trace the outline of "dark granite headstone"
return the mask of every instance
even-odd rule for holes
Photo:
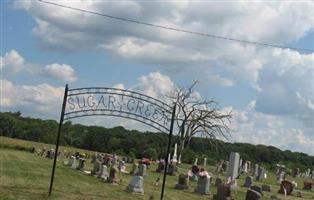
[[[118,169],[115,167],[111,167],[109,175],[109,178],[107,180],[109,183],[116,184],[118,183]]]
[[[253,182],[253,177],[252,176],[248,176],[245,178],[245,182],[243,186],[249,188],[252,186]]]
[[[262,187],[262,191],[271,192],[271,186],[266,184],[263,184]]]
[[[178,184],[176,184],[175,189],[184,190],[184,189],[188,189],[189,179],[188,175],[184,174],[181,174],[179,175]]]
[[[223,183],[222,179],[217,177],[215,180],[215,186],[217,186],[217,187],[222,184],[223,184]]]
[[[229,198],[230,199],[234,199],[231,196],[231,192],[230,185],[224,184],[222,184],[218,186],[217,189],[217,194],[215,194],[213,198],[215,199],[213,200],[225,200]]]
[[[291,194],[293,190],[293,186],[292,182],[288,181],[289,180],[285,180],[281,182],[280,189],[278,192],[278,193],[283,194],[291,195]]]
[[[247,190],[247,191],[245,200],[257,200],[261,199],[261,194],[258,192],[254,190],[250,189]]]
[[[164,172],[165,166],[165,162],[164,161],[160,161],[158,164],[158,166],[156,170],[156,172],[160,173],[163,172]]]
[[[261,194],[262,196],[262,188],[260,186],[254,185],[250,187],[250,189],[255,191]]]

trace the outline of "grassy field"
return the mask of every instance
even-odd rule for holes
[[[160,199],[160,194],[161,186],[155,186],[155,180],[163,175],[155,172],[156,165],[151,166],[148,172],[148,176],[144,179],[145,195],[133,195],[124,191],[132,176],[124,174],[119,176],[122,178],[122,183],[116,186],[106,183],[101,182],[100,179],[87,175],[80,171],[74,170],[68,167],[62,165],[62,157],[58,162],[56,170],[53,192],[51,197],[47,197],[52,165],[52,160],[41,157],[26,151],[22,147],[33,147],[42,148],[49,145],[0,137],[0,145],[1,149],[0,156],[1,165],[0,170],[0,199],[7,200],[18,200],[23,199],[27,200],[58,199],[65,199],[69,200],[76,199],[84,200],[91,199],[121,199],[125,200],[138,199],[143,199],[147,200],[152,194],[155,199]],[[193,191],[196,183],[190,181],[190,189],[183,191],[173,189],[178,180],[178,176],[167,176],[167,182],[165,192],[165,199],[169,200],[212,199],[212,195],[204,196],[194,194]],[[273,193],[282,199],[292,200],[299,199],[314,199],[314,192],[305,191],[301,190],[303,197],[299,198],[294,196],[285,197],[277,193],[279,186],[276,182],[274,174],[269,174],[269,178],[263,182],[272,185],[272,192],[265,192],[262,199],[269,200]],[[241,187],[233,194],[237,200],[245,200],[246,188]],[[187,172],[188,165],[180,165],[180,172]],[[299,188],[303,188],[302,180],[289,178],[298,182]],[[78,149],[63,147],[60,150],[76,151]],[[212,194],[216,193],[216,187],[211,185],[211,190]],[[239,181],[239,185],[243,185],[245,175]],[[208,170],[213,172],[214,167],[209,167]],[[262,183],[257,182],[256,185],[261,185]],[[21,150],[15,150],[17,146]],[[128,165],[127,170],[132,168]],[[91,168],[90,164],[86,167]],[[84,152],[84,150],[79,151]]]

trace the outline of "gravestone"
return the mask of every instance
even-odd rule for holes
[[[174,152],[172,159],[173,164],[174,163],[177,163],[177,143],[175,143]]]
[[[256,181],[262,181],[265,177],[265,169],[263,167],[259,167],[258,170],[258,175],[256,177]]]
[[[223,166],[223,170],[224,172],[228,172],[229,171],[229,167],[230,165],[229,161],[224,161]]]
[[[271,186],[266,184],[263,184],[262,187],[262,191],[271,192]]]
[[[281,183],[284,179],[285,181],[285,172],[281,172],[277,178],[278,183]]]
[[[225,200],[229,198],[230,199],[234,199],[231,196],[231,192],[230,185],[226,184],[222,184],[218,186],[217,189],[217,195],[216,193],[213,197],[214,200]]]
[[[157,166],[156,172],[160,173],[163,172],[164,172],[165,167],[165,163],[163,160],[158,163],[158,168]]]
[[[111,166],[116,166],[118,160],[118,156],[115,154],[113,154],[111,162]]]
[[[239,161],[239,165],[238,170],[239,168],[238,172],[239,174],[242,170],[243,159],[242,161],[241,157]]]
[[[231,177],[231,181],[234,182],[234,185],[236,185],[236,181],[235,183],[237,177],[238,177],[239,163],[240,157],[239,153],[235,152],[231,152],[229,159],[229,170],[227,175],[229,176],[227,177]]]
[[[96,177],[99,173],[100,174],[102,163],[98,160],[99,156],[97,153],[96,157],[94,157],[92,161],[93,163],[93,170],[91,172],[92,175],[96,175]]]
[[[215,180],[215,186],[217,187],[222,184],[223,184],[223,182],[221,178],[217,177]]]
[[[191,169],[188,174],[189,176],[189,178],[190,180],[195,182],[198,181],[198,174],[200,170],[198,166],[197,165],[193,165]]]
[[[79,163],[77,169],[79,170],[83,170],[85,166],[85,162],[86,160],[82,158],[79,158]]]
[[[197,165],[198,163],[198,158],[195,158],[194,165]]]
[[[278,175],[280,174],[280,165],[278,164],[276,164],[276,170],[275,174]]]
[[[249,188],[252,186],[253,182],[253,177],[252,176],[248,176],[245,178],[245,182],[243,186]]]
[[[67,165],[70,166],[72,166],[73,162],[75,158],[74,156],[71,156]]]
[[[295,178],[296,176],[297,178],[300,172],[299,168],[294,168],[292,171],[292,177],[294,177]]]
[[[297,191],[296,196],[297,197],[302,198],[302,194],[301,191]]]
[[[104,163],[107,167],[111,167],[112,165],[112,160],[113,158],[109,155],[105,155],[104,159]]]
[[[181,174],[179,175],[178,184],[175,185],[175,189],[181,190],[188,189],[189,179],[188,175],[185,174]]]
[[[217,163],[216,172],[220,173],[222,171],[222,167],[224,162],[224,160],[220,160],[218,164]]]
[[[203,166],[206,167],[207,165],[207,158],[205,157],[203,161]]]
[[[260,200],[261,198],[261,194],[258,192],[254,190],[250,189],[247,190],[247,191],[245,200]]]
[[[126,191],[134,194],[142,194],[143,196],[144,192],[143,181],[144,180],[142,176],[133,176],[133,178],[132,178],[130,183],[128,185],[126,189]]]
[[[109,176],[107,180],[107,182],[114,184],[118,184],[118,169],[116,167],[112,166],[110,170]]]
[[[198,175],[193,173],[191,174],[193,175],[189,176],[189,180],[193,182],[197,182],[198,180]]]
[[[250,189],[255,191],[261,194],[262,196],[263,192],[262,194],[262,188],[260,186],[254,185],[250,187]]]
[[[251,172],[252,168],[251,163],[251,161],[247,161],[246,164],[247,162],[247,171],[248,173]]]
[[[203,195],[207,195],[210,194],[210,178],[206,176],[200,176],[197,183],[197,186],[194,191],[195,193]]]
[[[308,178],[303,181],[304,186],[303,189],[307,190],[311,190],[314,184],[314,180],[312,180]]]
[[[130,173],[131,175],[135,175],[138,171],[138,164],[135,162],[133,162],[132,169]]]
[[[125,173],[126,173],[126,168],[125,161],[121,160],[120,162],[119,160],[118,168],[120,172]]]
[[[73,161],[71,167],[72,169],[76,169],[78,167],[78,163],[76,157],[73,156]]]
[[[254,173],[254,177],[257,177],[258,175],[259,165],[257,164],[255,164]]]
[[[293,190],[293,186],[292,182],[291,182],[287,180],[283,180],[281,183],[280,188],[281,189],[277,192],[281,194],[285,194],[289,195],[291,194]]]
[[[167,174],[172,175],[176,175],[177,170],[179,169],[177,167],[174,163],[170,162],[172,163],[168,166],[167,170]]]
[[[248,173],[248,162],[245,162],[243,168],[244,173]]]
[[[309,167],[306,172],[306,176],[305,174],[306,177],[310,177],[311,169]]]
[[[106,165],[102,165],[101,172],[99,176],[99,179],[100,177],[103,181],[107,181],[107,180],[109,176],[108,170]]]
[[[147,169],[147,166],[144,164],[140,164],[139,166],[138,173],[135,175],[139,176],[143,176],[141,177],[147,176],[147,171],[146,173]]]

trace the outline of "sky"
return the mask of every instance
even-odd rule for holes
[[[58,7],[37,1],[1,1],[1,99],[1,111],[21,111],[23,115],[48,119],[59,119],[61,104],[65,84],[68,83],[70,88],[95,86],[115,87],[133,90],[161,99],[176,86],[188,87],[195,80],[200,81],[195,90],[202,99],[214,99],[222,110],[232,110],[231,137],[230,142],[241,142],[276,146],[280,149],[303,152],[314,156],[314,53],[310,51],[297,50],[286,48],[273,48],[205,37],[113,20],[99,16]],[[61,4],[87,10],[146,22],[171,27],[245,40],[309,49],[314,49],[314,1],[271,1],[267,2],[207,1],[168,1],[78,1],[53,1]],[[73,122],[111,127],[122,125],[129,129],[150,130],[150,128],[133,121],[107,117],[92,117]]]

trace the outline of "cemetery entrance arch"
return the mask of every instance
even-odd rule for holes
[[[176,110],[176,104],[169,105],[158,99],[136,92],[122,89],[101,87],[77,88],[69,89],[67,84],[65,90],[57,136],[55,153],[49,189],[49,196],[51,195],[58,152],[59,142],[63,121],[76,118],[101,115],[102,116],[111,116],[135,120],[150,126],[161,132],[168,133],[168,142],[166,158],[166,162],[161,193],[161,199],[163,199],[164,190],[166,179],[168,163],[168,159],[170,148],[174,122],[174,118]]]

